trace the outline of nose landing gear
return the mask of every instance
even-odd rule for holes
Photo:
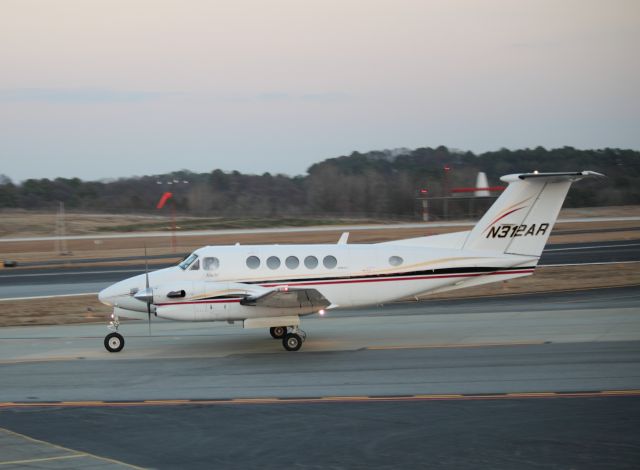
[[[124,348],[125,342],[123,336],[117,332],[118,328],[120,324],[118,316],[114,312],[111,316],[111,320],[107,328],[113,332],[105,336],[104,341],[104,345],[107,350],[112,353],[119,352]]]

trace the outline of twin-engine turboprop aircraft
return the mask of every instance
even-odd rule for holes
[[[241,321],[244,328],[270,328],[271,337],[282,340],[284,348],[289,351],[299,350],[307,337],[300,327],[300,317],[326,310],[387,303],[396,300],[512,279],[533,273],[572,182],[598,173],[585,171],[573,173],[535,173],[506,175],[501,180],[509,183],[508,187],[471,231],[370,244],[347,244],[348,234],[343,234],[337,244],[244,246],[206,246],[195,251],[178,265],[129,278],[99,292],[100,302],[114,307],[110,328],[114,331],[105,337],[104,345],[109,352],[119,352],[124,346],[124,338],[117,332],[120,316],[150,318],[152,313],[159,318],[183,321]]]

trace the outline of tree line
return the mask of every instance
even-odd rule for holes
[[[532,171],[563,171],[594,170],[608,175],[606,180],[585,180],[571,189],[565,205],[569,207],[640,204],[640,152],[613,148],[581,150],[570,147],[551,149],[542,148],[511,150],[505,149],[477,154],[440,147],[398,151],[374,151],[327,159],[310,167],[306,175],[294,176],[267,173],[256,175],[214,170],[209,173],[195,173],[185,170],[166,174],[98,181],[83,181],[77,178],[29,179],[18,184],[0,175],[0,208],[15,208],[33,210],[48,210],[56,208],[59,201],[64,202],[67,210],[119,213],[153,213],[160,195],[165,191],[173,192],[176,212],[183,215],[218,217],[300,217],[309,216],[398,218],[414,218],[418,210],[416,195],[425,188],[430,196],[448,195],[448,188],[474,186],[478,171],[486,172],[491,185],[500,184],[499,177],[505,174]]]

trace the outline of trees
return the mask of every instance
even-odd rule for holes
[[[252,175],[217,170],[199,174],[183,170],[163,175],[123,178],[111,181],[86,182],[76,178],[30,179],[16,185],[6,176],[0,175],[0,208],[53,209],[62,200],[68,209],[114,212],[154,212],[155,204],[164,190],[173,191],[177,212],[187,215],[239,217],[279,217],[308,215],[386,217],[410,217],[414,215],[416,191],[426,185],[431,195],[442,195],[445,185],[445,166],[452,169],[446,173],[449,187],[474,185],[477,171],[486,171],[491,184],[499,184],[498,178],[504,174],[527,171],[573,171],[586,169],[601,172],[609,177],[605,180],[588,180],[571,190],[566,206],[640,204],[640,151],[613,149],[581,150],[570,147],[547,149],[540,147],[516,150],[502,149],[477,155],[440,146],[436,148],[426,147],[412,150],[359,153],[329,159],[311,166],[307,175],[294,177],[270,174]]]
[[[17,206],[18,196],[18,191],[16,187],[11,180],[6,175],[0,174],[0,207],[10,207],[12,208]]]

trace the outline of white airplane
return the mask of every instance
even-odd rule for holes
[[[500,178],[509,185],[474,228],[468,231],[371,244],[347,244],[348,233],[343,234],[337,244],[232,246],[206,246],[195,251],[177,265],[126,279],[99,292],[99,301],[114,308],[110,328],[113,332],[105,336],[104,345],[109,352],[118,352],[124,348],[124,338],[117,332],[120,316],[151,319],[151,314],[164,319],[183,321],[241,321],[244,328],[269,328],[272,338],[281,339],[286,350],[298,351],[307,336],[300,328],[300,316],[321,313],[326,310],[388,303],[397,300],[506,280],[529,275],[533,273],[556,220],[571,183],[588,176],[604,176],[594,172],[585,171],[572,173],[533,173],[508,175]]]

